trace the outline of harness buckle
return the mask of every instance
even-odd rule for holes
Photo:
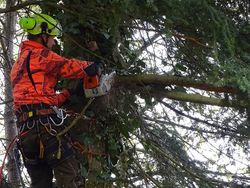
[[[28,118],[29,118],[33,117],[34,113],[33,115],[33,111],[29,111],[28,114]]]
[[[69,116],[64,109],[60,108],[59,108],[56,106],[51,106],[51,107],[57,115],[57,117],[62,121],[58,123],[57,123],[52,119],[54,118],[49,117],[49,118],[53,124],[53,125],[57,126],[61,126],[64,122],[65,119]]]
[[[57,115],[58,118],[63,119],[64,117],[64,113],[63,115],[64,110],[60,108],[59,108],[56,106],[51,106],[51,107]]]

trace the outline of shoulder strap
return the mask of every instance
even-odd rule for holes
[[[29,51],[28,55],[26,59],[26,67],[28,75],[29,78],[36,92],[38,93],[36,88],[35,83],[32,76],[30,69],[30,59],[32,51]]]

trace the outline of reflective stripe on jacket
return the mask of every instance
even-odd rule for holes
[[[49,105],[53,105],[60,106],[64,102],[65,102],[70,95],[68,91],[64,89],[60,94],[56,94],[55,90],[55,86],[57,82],[59,77],[75,79],[85,78],[86,73],[83,70],[93,62],[82,61],[75,59],[68,59],[61,56],[57,54],[45,47],[39,43],[34,41],[29,40],[22,42],[19,57],[13,66],[11,72],[11,79],[13,92],[14,104],[16,110],[20,105],[44,103]],[[30,71],[32,78],[34,81],[34,85],[29,77],[27,69],[27,58],[30,51],[31,51],[30,62]]]

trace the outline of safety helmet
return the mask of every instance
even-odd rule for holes
[[[60,36],[61,34],[61,26],[59,22],[50,16],[45,14],[36,14],[30,17],[24,17],[20,19],[19,23],[22,29],[24,29],[24,31],[29,33],[33,35],[44,34],[42,33],[47,34],[53,36]]]

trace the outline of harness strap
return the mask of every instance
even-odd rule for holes
[[[38,93],[36,88],[35,83],[30,70],[30,59],[32,51],[29,51],[26,61],[26,67],[28,75],[29,78],[36,92]]]
[[[36,116],[43,116],[51,114],[55,114],[55,111],[52,109],[39,109],[39,110],[24,112],[21,113],[17,115],[18,121],[19,123],[27,121],[28,119]]]

